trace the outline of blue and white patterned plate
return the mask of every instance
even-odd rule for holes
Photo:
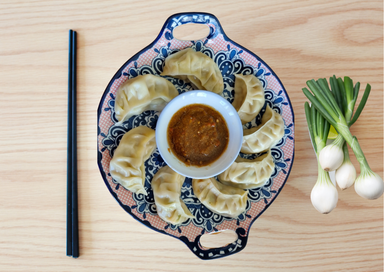
[[[101,99],[98,110],[98,163],[100,171],[106,185],[113,196],[123,208],[137,220],[152,229],[162,233],[167,234],[183,241],[194,254],[202,259],[212,259],[227,256],[241,251],[246,245],[251,225],[269,206],[277,196],[283,187],[289,175],[294,160],[294,113],[288,96],[281,82],[273,71],[258,56],[229,39],[225,34],[218,20],[214,15],[205,13],[180,13],[172,16],[167,20],[155,41],[128,60],[117,72],[108,85]],[[283,138],[272,150],[276,167],[270,179],[263,187],[250,190],[248,194],[249,198],[245,212],[235,219],[226,217],[213,213],[200,203],[193,193],[190,179],[186,179],[182,188],[181,197],[191,212],[195,217],[177,226],[166,223],[157,215],[151,183],[154,174],[165,164],[157,149],[145,163],[146,173],[145,187],[148,192],[147,196],[133,194],[115,182],[109,172],[109,162],[124,133],[138,126],[146,126],[155,129],[159,113],[152,111],[147,111],[132,117],[124,123],[117,123],[114,112],[115,94],[119,86],[129,79],[139,75],[148,74],[160,75],[166,57],[171,54],[191,46],[196,51],[200,51],[214,60],[222,72],[224,83],[224,89],[222,96],[232,103],[235,74],[253,74],[259,78],[265,89],[266,104],[282,115],[285,125],[285,134]],[[206,38],[196,41],[183,41],[173,38],[173,31],[177,26],[190,23],[207,24],[211,30]],[[200,237],[204,234],[228,229],[237,232],[238,238],[234,242],[221,248],[205,248],[200,243]],[[191,85],[180,80],[170,77],[165,77],[174,84],[180,93],[192,90]],[[265,105],[261,112],[252,122],[245,124],[244,128],[256,126],[260,121],[265,109]],[[240,154],[246,158],[251,155]]]

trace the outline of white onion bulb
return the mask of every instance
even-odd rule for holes
[[[323,214],[327,214],[331,212],[336,206],[338,201],[338,193],[336,188],[331,181],[328,173],[324,172],[324,174],[320,174],[316,183],[311,192],[311,201],[316,210]]]
[[[363,171],[357,179],[356,178],[355,185],[355,190],[357,194],[364,198],[369,199],[376,199],[380,197],[383,193],[384,191],[384,184],[382,178],[377,174],[370,170],[371,171]]]
[[[336,170],[335,174],[335,178],[338,185],[343,191],[351,186],[352,186],[355,181],[356,177],[356,170],[353,164],[348,160],[344,161],[342,165]]]
[[[334,171],[340,167],[343,162],[344,158],[344,154],[342,148],[341,149],[338,145],[330,144],[321,150],[319,157],[319,161],[322,168],[326,171]]]

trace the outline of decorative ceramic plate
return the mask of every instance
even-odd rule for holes
[[[98,165],[106,186],[122,208],[143,224],[154,230],[174,237],[183,241],[194,254],[202,259],[212,259],[226,256],[239,252],[246,246],[249,233],[252,223],[266,210],[281,191],[289,175],[294,160],[294,113],[288,96],[281,82],[269,66],[253,53],[229,39],[225,34],[218,20],[214,15],[205,13],[180,13],[172,16],[167,20],[155,41],[128,60],[117,72],[108,85],[101,99],[98,110]],[[275,163],[275,169],[271,177],[263,187],[249,190],[246,211],[235,219],[216,214],[207,209],[195,196],[192,190],[191,181],[188,177],[182,186],[181,197],[191,212],[195,217],[177,226],[166,223],[157,215],[151,183],[154,174],[165,164],[157,149],[145,163],[146,175],[145,187],[148,192],[147,196],[134,194],[118,184],[113,180],[109,172],[110,160],[124,133],[138,126],[147,126],[155,130],[159,112],[147,111],[132,117],[123,123],[118,123],[114,111],[115,95],[119,86],[129,79],[139,75],[148,74],[161,75],[165,58],[171,54],[187,47],[191,47],[196,51],[202,52],[214,60],[222,72],[224,83],[224,89],[222,96],[232,103],[235,74],[254,74],[262,83],[265,90],[266,104],[257,117],[252,122],[245,124],[243,128],[249,128],[255,126],[259,123],[267,105],[282,115],[285,125],[285,134],[281,141],[271,150]],[[205,24],[209,26],[210,32],[206,38],[196,41],[183,41],[173,38],[173,30],[178,26],[189,23]],[[220,248],[204,248],[199,241],[203,234],[220,231],[221,230],[234,230],[239,237],[232,243]],[[192,86],[178,78],[164,77],[174,84],[180,93],[192,90]],[[246,158],[251,155],[240,154]]]

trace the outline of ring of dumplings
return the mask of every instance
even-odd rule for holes
[[[248,198],[248,190],[263,186],[269,179],[274,171],[275,165],[270,148],[277,144],[284,135],[284,122],[281,115],[267,105],[260,124],[256,127],[244,130],[241,152],[249,154],[267,152],[253,160],[245,159],[239,156],[229,168],[218,176],[219,181],[214,178],[200,179],[192,179],[193,192],[203,205],[213,212],[225,216],[235,218],[245,211]],[[110,163],[110,173],[114,180],[132,193],[148,195],[144,186],[145,180],[145,174],[144,163],[156,148],[155,131],[145,126],[140,126],[130,130],[124,135],[115,151]],[[166,79],[158,76],[148,74],[138,76],[127,81],[119,87],[116,94],[115,107],[116,118],[120,122],[124,121],[147,110],[161,111],[167,103],[179,94],[174,85]],[[211,91],[220,94],[224,88],[223,78],[217,64],[206,55],[200,52],[195,52],[192,48],[188,48],[166,57],[162,75],[167,75],[178,78],[190,83],[198,89]],[[172,170],[169,166],[165,166],[156,173],[151,181],[156,207],[159,217],[169,224],[178,225],[194,217],[180,197],[182,187],[185,177]],[[243,124],[252,121],[259,113],[265,103],[264,89],[259,79],[253,75],[245,75],[237,74],[235,80],[233,105],[237,112]]]

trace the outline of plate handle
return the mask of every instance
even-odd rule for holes
[[[193,23],[198,24],[204,24],[208,26],[210,30],[208,35],[205,39],[214,39],[217,35],[221,34],[225,35],[223,30],[218,19],[213,14],[200,12],[189,12],[187,13],[181,13],[175,14],[169,17],[166,21],[158,37],[164,36],[168,40],[174,39],[173,30],[177,27],[181,25]]]
[[[194,242],[189,242],[185,236],[178,238],[187,244],[187,245],[194,254],[201,259],[215,259],[225,257],[239,252],[244,249],[247,243],[248,238],[248,234],[244,228],[236,228],[237,239],[235,241],[225,246],[216,248],[206,248],[201,245],[200,241],[201,235],[197,236]]]

